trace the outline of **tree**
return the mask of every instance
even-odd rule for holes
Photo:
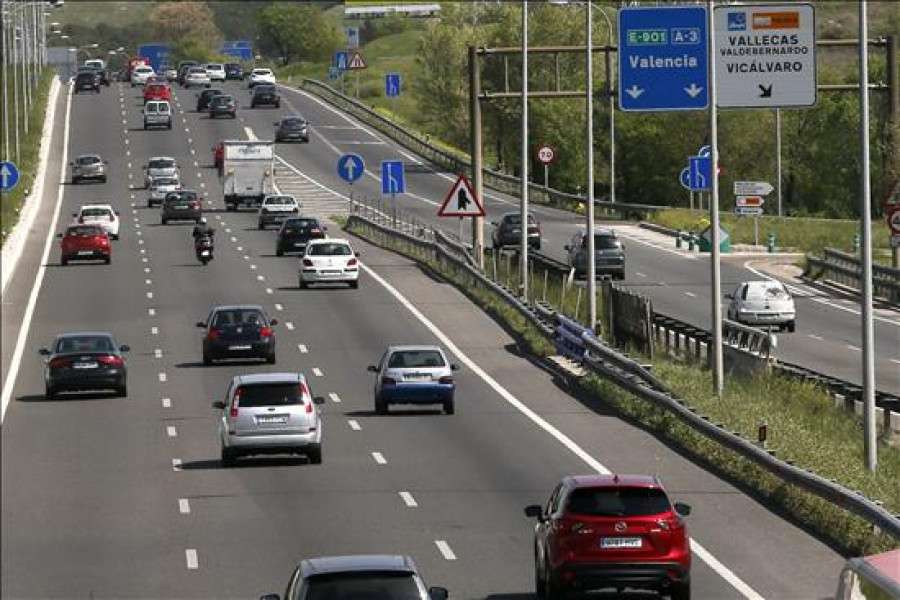
[[[321,10],[314,5],[277,3],[269,6],[261,11],[259,19],[261,37],[260,41],[268,52],[277,54],[285,65],[296,59],[307,61],[324,60],[342,45],[342,36],[337,27],[326,21]]]
[[[177,42],[184,43],[188,38],[211,51],[218,51],[223,40],[223,36],[214,22],[214,16],[208,5],[204,2],[167,2],[159,4],[151,14],[149,19],[150,31],[155,41],[173,44]]]

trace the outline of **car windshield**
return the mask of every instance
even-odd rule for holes
[[[226,310],[221,310],[216,313],[212,321],[212,327],[240,326],[265,325],[266,321],[264,314],[257,309],[230,309]]]
[[[110,338],[106,336],[98,336],[86,335],[84,336],[69,336],[58,339],[55,348],[55,353],[105,352],[115,352],[115,347]]]
[[[425,368],[442,367],[446,365],[441,353],[436,350],[425,349],[423,350],[405,350],[393,352],[388,362],[388,368]]]
[[[185,203],[195,201],[198,199],[196,192],[171,192],[166,198],[167,202],[180,203]]]
[[[65,236],[76,236],[87,237],[104,235],[104,232],[102,228],[95,226],[80,225],[67,228]]]
[[[633,487],[603,487],[599,488],[584,488],[574,490],[568,499],[566,506],[566,513],[587,516],[632,517],[656,515],[672,510],[670,504],[664,491],[658,488]]]
[[[335,600],[339,599],[366,600],[423,600],[422,591],[412,573],[370,572],[368,573],[343,573],[327,574],[310,577],[306,583],[306,591],[305,600]]]
[[[303,398],[300,383],[269,383],[267,384],[260,384],[244,385],[239,388],[240,394],[239,406],[244,407],[285,406],[303,404]]]
[[[173,168],[177,165],[174,159],[155,159],[150,161],[149,162],[148,167],[151,169],[168,169]]]
[[[81,211],[81,217],[109,217],[111,214],[111,210],[104,208],[86,208]]]
[[[178,179],[174,178],[158,178],[153,180],[152,187],[175,186],[179,184]]]
[[[282,120],[282,127],[290,129],[299,128],[305,125],[305,121],[301,118],[288,118]]]
[[[102,162],[100,157],[94,156],[83,156],[76,159],[76,163],[81,166],[97,164]]]
[[[348,245],[339,243],[325,243],[323,244],[317,244],[312,246],[307,249],[307,255],[314,256],[348,256],[352,255],[352,251]]]

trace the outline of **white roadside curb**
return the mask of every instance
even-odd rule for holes
[[[0,289],[5,297],[7,286],[15,271],[22,254],[28,234],[32,227],[42,201],[45,175],[48,164],[57,98],[61,85],[58,75],[53,77],[48,95],[48,100],[40,143],[39,162],[33,188],[25,200],[19,215],[18,221],[4,243],[0,257],[3,267],[0,271]]]

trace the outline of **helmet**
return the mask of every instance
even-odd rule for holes
[[[201,217],[199,221],[199,223],[205,225],[207,224],[207,220],[205,217]]]

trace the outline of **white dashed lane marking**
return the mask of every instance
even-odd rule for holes
[[[403,500],[407,507],[417,507],[418,505],[413,496],[408,491],[402,491],[398,493]]]
[[[164,408],[171,408],[171,399],[166,397],[161,399],[161,403]]]
[[[348,424],[351,429],[355,431],[360,431],[361,427],[359,423],[355,420],[354,419],[350,419],[349,421],[348,419]]]
[[[158,327],[154,326],[152,327],[151,328],[151,334],[154,335],[158,335]]]
[[[157,348],[155,349],[154,350],[154,355],[156,359],[162,358],[162,356],[163,354],[161,349]]]
[[[190,514],[191,510],[190,507],[189,500],[185,498],[181,498],[178,500],[179,510],[180,514]]]
[[[289,321],[285,323],[285,325],[286,329],[290,330],[294,330],[294,326],[292,322]]]
[[[167,380],[167,374],[164,372],[160,372],[158,375],[159,382],[166,382]]]
[[[171,462],[174,471],[181,471],[182,462],[181,459],[177,458],[173,458]]]
[[[283,306],[280,304],[277,303],[274,305],[276,310],[281,311],[283,310]],[[270,288],[267,288],[267,293],[271,293],[271,292]]]
[[[199,567],[197,551],[194,549],[185,549],[186,563],[188,570],[197,570]]]
[[[339,403],[342,401],[341,400],[337,393],[329,393],[329,398],[335,403]]]
[[[456,556],[446,541],[442,540],[436,540],[435,543],[444,559],[451,561],[456,560]]]
[[[376,463],[380,465],[384,465],[387,464],[387,461],[381,452],[372,452],[371,454]]]
[[[167,426],[166,430],[167,432],[167,436],[171,438],[173,438],[177,437],[177,431],[176,427],[172,426]]]
[[[317,367],[313,367],[312,369],[312,373],[316,376],[318,377],[322,377],[323,376],[323,372]]]
[[[304,354],[308,353],[308,349],[306,345],[302,344],[298,344],[298,349],[300,353]]]

